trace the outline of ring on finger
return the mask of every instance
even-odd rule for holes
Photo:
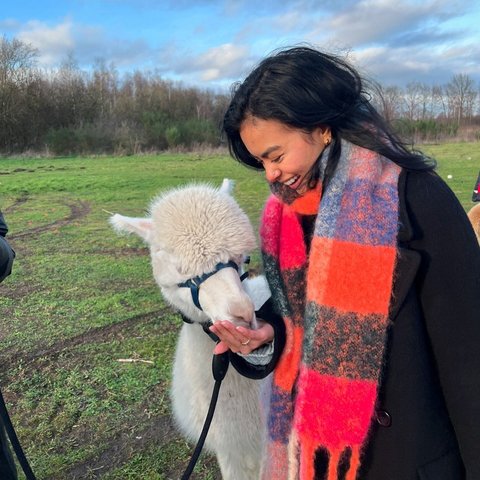
[[[241,343],[242,346],[245,346],[249,344],[251,339],[249,337],[246,341],[242,342]]]

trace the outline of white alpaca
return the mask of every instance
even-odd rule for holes
[[[259,277],[241,282],[235,268],[223,268],[203,282],[198,292],[201,310],[194,305],[190,289],[178,286],[184,281],[215,270],[216,264],[233,261],[239,266],[247,254],[255,248],[255,237],[249,219],[231,196],[231,182],[225,180],[219,190],[207,185],[192,185],[169,191],[152,201],[149,218],[130,218],[115,214],[110,221],[116,230],[136,233],[149,244],[154,277],[165,299],[193,322],[182,326],[175,354],[171,395],[174,416],[181,430],[193,443],[197,442],[206,416],[214,385],[211,366],[214,343],[203,330],[201,323],[220,320],[230,320],[236,324],[255,328],[256,324],[254,310],[262,305],[270,295],[265,278]],[[253,480],[259,477],[263,441],[265,430],[259,407],[260,382],[242,377],[231,365],[221,387],[217,406],[204,447],[215,452],[224,480]]]
[[[478,241],[480,245],[480,204],[477,204],[470,209],[468,213],[469,218],[478,240]]]

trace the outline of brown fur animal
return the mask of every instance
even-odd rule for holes
[[[471,222],[479,243],[480,245],[480,203],[470,209],[468,213],[468,216]]]

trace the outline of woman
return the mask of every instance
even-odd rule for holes
[[[9,449],[2,419],[0,417],[0,479],[5,480],[13,480],[17,478],[17,476],[14,462]],[[15,254],[13,250],[4,237],[7,234],[8,230],[1,211],[0,212],[0,282],[2,282],[11,272],[12,265]]]
[[[265,315],[266,325],[255,331],[234,327],[226,321],[211,327],[221,340],[216,353],[229,349],[241,355],[233,362],[244,375],[260,378],[274,370],[267,404],[268,434],[263,478],[270,480],[294,479],[437,480],[480,479],[480,357],[477,350],[480,343],[480,252],[464,211],[444,182],[433,172],[434,162],[417,152],[408,151],[373,107],[358,73],[342,59],[305,47],[283,50],[265,59],[235,90],[223,123],[232,156],[252,168],[263,169],[272,191],[264,209],[261,232],[264,265],[277,315]]]

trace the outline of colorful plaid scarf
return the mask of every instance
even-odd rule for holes
[[[267,414],[268,420],[268,446],[263,478],[267,480],[355,480],[360,466],[362,449],[365,445],[374,413],[381,373],[389,321],[388,316],[397,251],[398,213],[399,209],[397,183],[401,167],[375,153],[343,141],[341,157],[335,173],[322,195],[322,183],[302,196],[294,195],[289,188],[275,183],[264,211],[261,232],[265,270],[273,295],[274,304],[286,323],[287,338],[286,345],[273,376]],[[309,249],[310,239],[305,238],[305,227],[310,222],[314,228]],[[328,156],[325,150],[320,161]]]

